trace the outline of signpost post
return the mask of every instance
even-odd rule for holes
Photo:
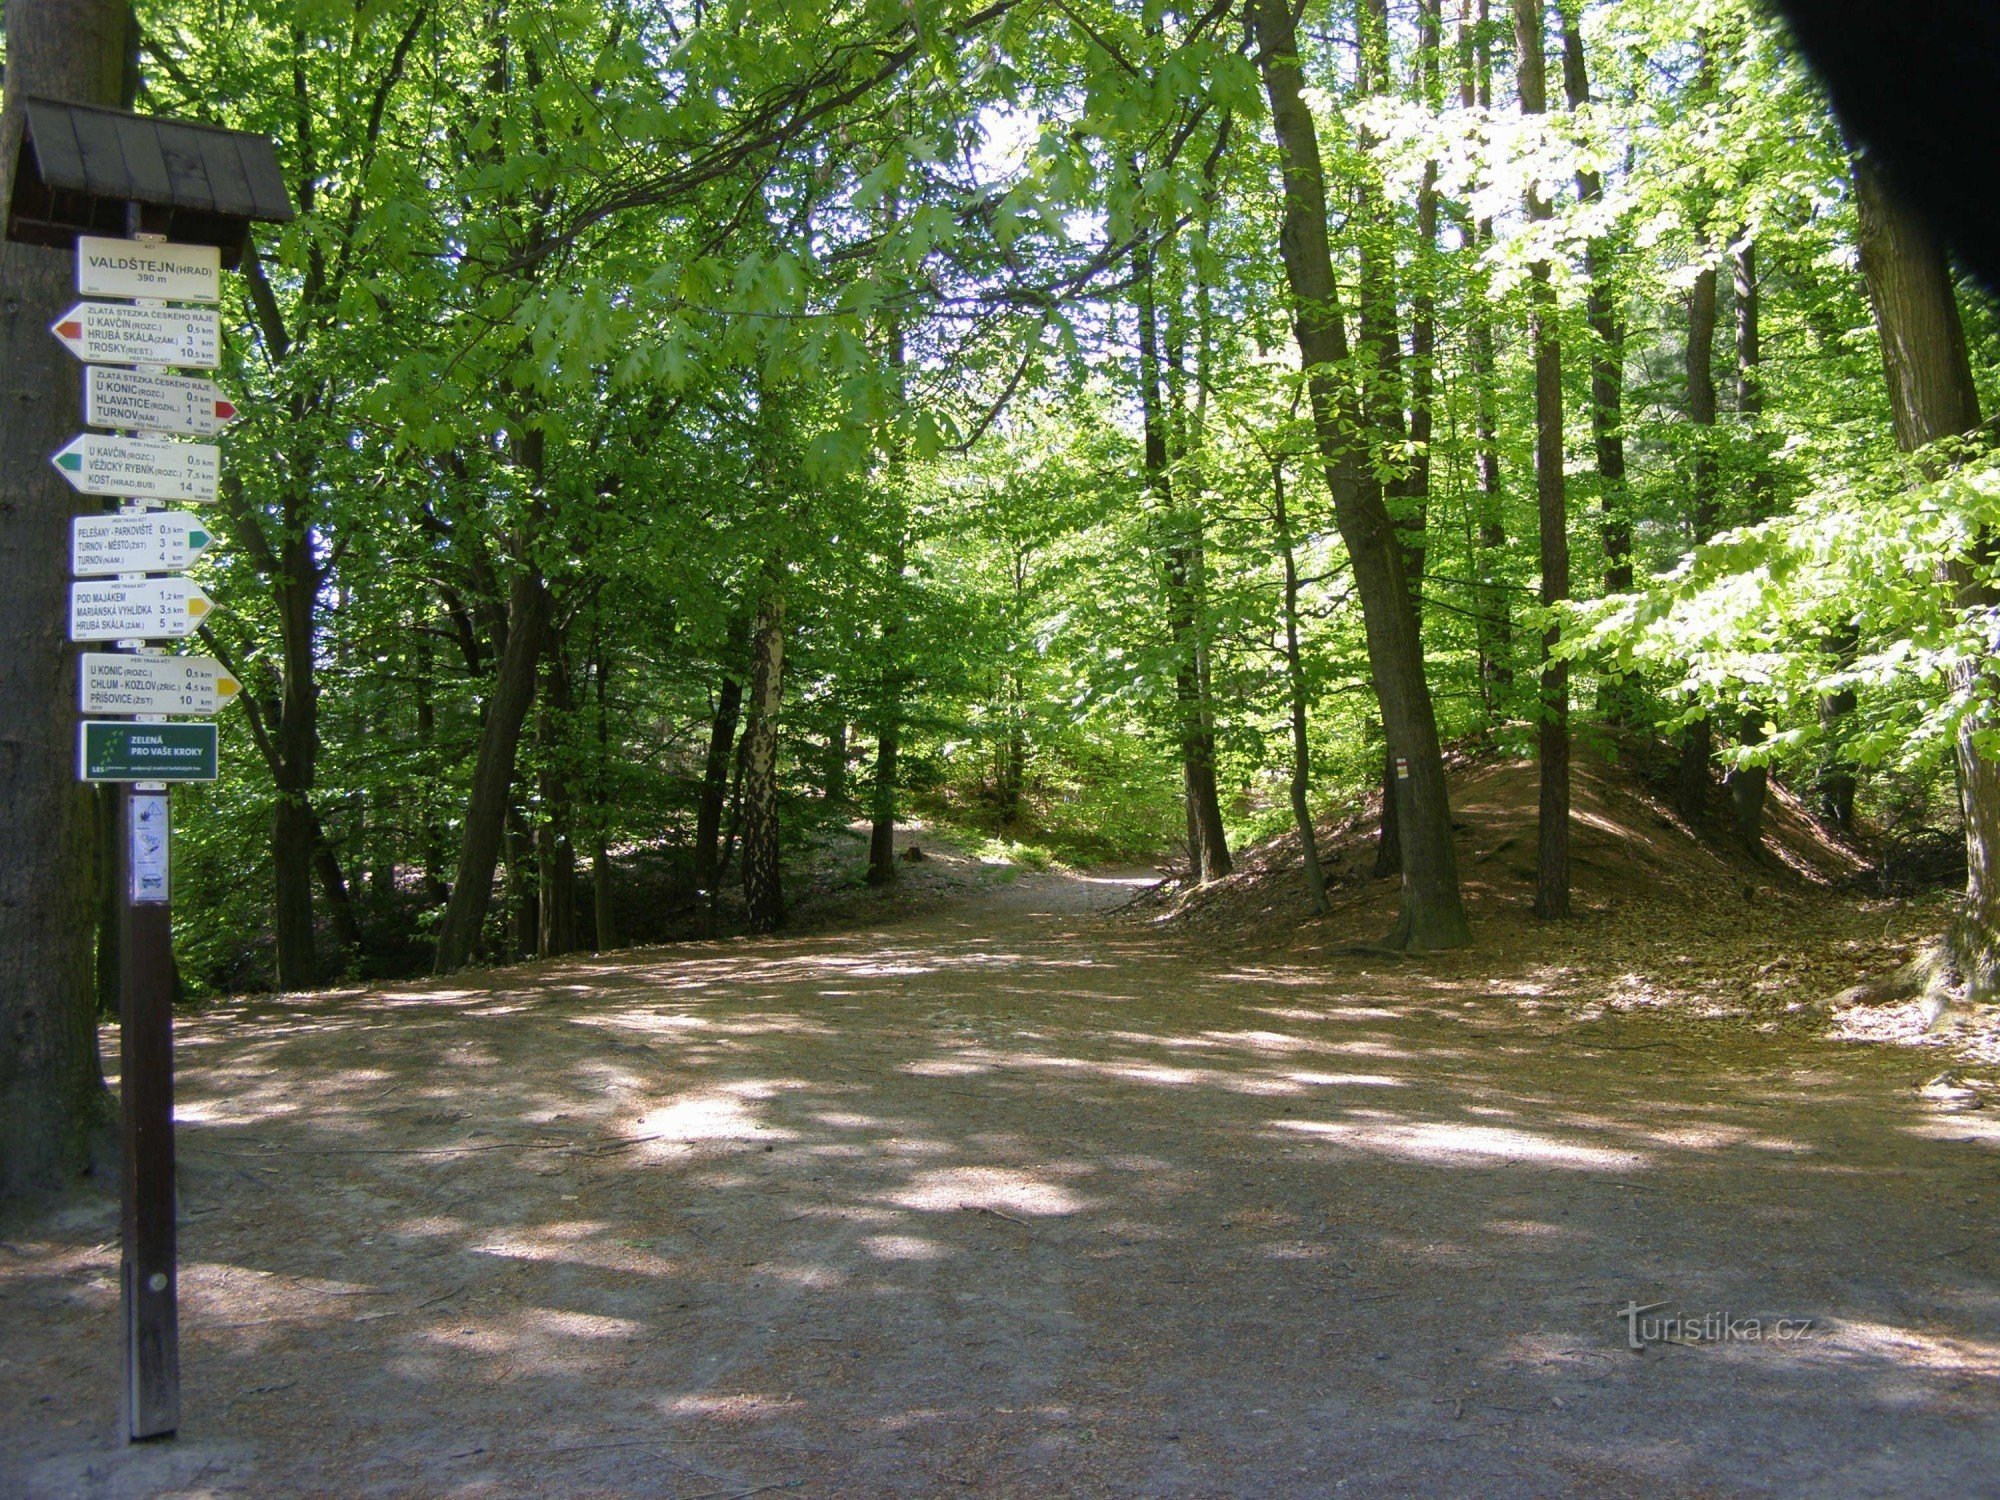
[[[209,658],[175,658],[149,642],[192,635],[212,608],[207,594],[181,574],[213,541],[199,518],[160,508],[169,500],[214,500],[219,480],[220,449],[173,438],[219,432],[237,413],[210,381],[167,373],[161,366],[214,367],[220,354],[216,311],[143,302],[77,304],[52,331],[86,363],[84,422],[116,433],[84,432],[51,458],[57,470],[82,494],[110,497],[113,513],[72,522],[69,637],[76,642],[113,642],[113,654],[87,653],[79,664],[83,713],[131,716],[79,722],[78,775],[85,782],[117,784],[123,1189],[123,1289],[126,1426],[132,1440],[172,1435],[178,1428],[180,1397],[172,1099],[171,783],[214,780],[220,772],[216,725],[166,721],[168,713],[215,714],[238,686]],[[79,291],[145,299],[217,300],[221,253],[213,246],[167,244],[156,236],[120,241],[85,235],[76,241]]]
[[[154,641],[189,635],[210,609],[207,595],[179,575],[212,541],[202,521],[163,509],[168,500],[214,500],[219,477],[219,449],[172,439],[214,435],[235,419],[236,409],[208,380],[178,372],[212,370],[220,363],[220,279],[243,258],[253,222],[286,222],[294,215],[270,139],[200,123],[22,95],[20,146],[5,207],[9,241],[75,249],[77,302],[51,324],[52,334],[86,366],[84,423],[111,433],[84,433],[51,458],[76,491],[108,498],[107,515],[75,518],[71,540],[70,639],[112,642],[112,650],[83,657],[79,696],[85,713],[130,717],[84,719],[78,731],[79,778],[118,786],[119,811],[111,856],[120,890],[119,950],[125,1428],[131,1441],[173,1436],[180,1409],[173,1136],[170,782],[218,776],[216,725],[167,721],[167,713],[214,714],[238,689],[216,661],[168,656]]]

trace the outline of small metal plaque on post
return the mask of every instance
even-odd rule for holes
[[[131,795],[130,846],[128,851],[129,899],[133,904],[164,904],[169,902],[170,827],[169,794],[165,791],[135,791]]]

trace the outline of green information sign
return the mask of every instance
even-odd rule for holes
[[[218,726],[208,723],[152,723],[85,721],[80,724],[80,779],[90,782],[172,781],[211,781],[218,778]]]

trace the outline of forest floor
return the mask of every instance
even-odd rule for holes
[[[1280,901],[1256,862],[1200,916],[1141,892],[1150,871],[987,877],[945,862],[956,900],[822,931],[691,944],[354,992],[236,1001],[180,1025],[184,1417],[175,1443],[118,1444],[116,1205],[77,1194],[0,1228],[0,1495],[81,1496],[1288,1496],[2000,1495],[2000,1110],[1920,1087],[1951,1055],[1833,1041],[1813,1000],[1894,950],[1909,914],[1778,877],[1711,909],[1581,880],[1585,916],[1538,946],[1510,915],[1511,888],[1475,899],[1476,951],[1404,963],[1341,951],[1373,929],[1381,893],[1348,883],[1332,919],[1263,913],[1261,949],[1224,915]],[[1475,789],[1466,803],[1469,885],[1503,860]],[[1582,809],[1663,850],[1662,882],[1686,863],[1617,798]]]

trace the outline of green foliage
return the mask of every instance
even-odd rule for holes
[[[689,861],[714,715],[767,586],[787,601],[781,805],[793,836],[866,813],[880,731],[897,729],[902,791],[989,833],[1012,859],[1154,859],[1184,842],[1181,743],[1202,712],[1213,722],[1224,807],[1238,841],[1285,826],[1292,755],[1282,607],[1285,547],[1298,573],[1300,681],[1318,804],[1355,805],[1381,774],[1364,636],[1299,383],[1277,236],[1276,160],[1234,11],[1129,0],[546,5],[142,0],[142,104],[273,135],[301,210],[233,281],[224,379],[246,414],[230,436],[212,629],[258,710],[226,721],[225,781],[181,800],[180,950],[198,983],[236,986],[268,975],[269,827],[279,766],[311,762],[307,798],[355,898],[363,967],[417,963],[456,850],[514,583],[534,570],[555,598],[555,639],[514,771],[517,831],[552,830],[569,856]],[[1884,789],[1935,775],[1958,721],[1986,706],[1953,667],[1991,653],[1991,622],[1949,610],[1935,576],[1994,517],[1994,469],[1971,458],[1928,480],[1895,458],[1839,136],[1790,51],[1748,0],[1599,0],[1578,12],[1594,102],[1527,121],[1512,107],[1508,27],[1461,39],[1449,14],[1436,58],[1399,10],[1368,80],[1355,75],[1354,7],[1308,7],[1306,79],[1326,151],[1337,280],[1351,302],[1367,256],[1399,329],[1394,361],[1356,332],[1351,360],[1322,374],[1356,391],[1374,475],[1425,554],[1421,601],[1431,685],[1446,738],[1519,749],[1531,738],[1536,571],[1527,266],[1552,261],[1567,359],[1569,503],[1580,602],[1559,616],[1583,704],[1605,680],[1634,684],[1659,727],[1757,714],[1768,731],[1751,755],[1804,782],[1836,753],[1882,768]],[[1623,334],[1625,485],[1600,482],[1589,437],[1592,266]],[[1685,348],[1688,287],[1721,270],[1718,424],[1689,422]],[[1763,345],[1753,408],[1735,397],[1728,259],[1755,245]],[[1167,462],[1147,470],[1135,332],[1142,307],[1161,325]],[[1638,588],[1605,599],[1605,506],[1631,523]],[[1414,439],[1419,304],[1433,316],[1428,444]],[[1972,300],[1968,326],[1991,401],[2000,317]],[[1697,491],[1713,473],[1718,534],[1695,547]],[[1545,224],[1519,212],[1533,181],[1556,201]],[[517,887],[543,873],[519,841],[508,854]],[[1855,712],[1823,723],[1825,696],[1852,688]],[[1601,202],[1573,190],[1579,168],[1602,176]]]

